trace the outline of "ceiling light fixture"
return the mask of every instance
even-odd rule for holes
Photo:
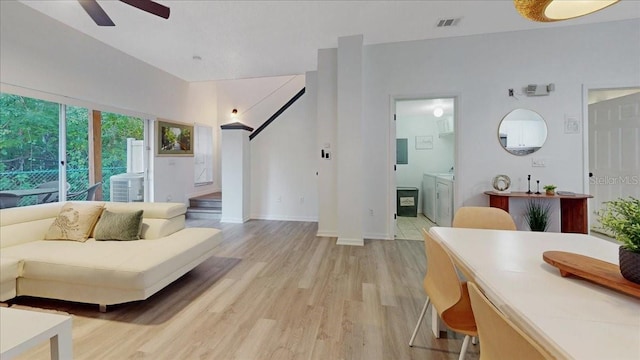
[[[442,108],[438,107],[434,109],[433,114],[436,117],[440,117],[442,116],[444,112]]]
[[[586,15],[601,10],[618,2],[621,0],[514,0],[514,4],[518,12],[527,19],[539,22],[552,22],[570,19]]]

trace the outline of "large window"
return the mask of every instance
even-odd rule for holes
[[[101,149],[103,189],[103,200],[112,200],[110,197],[111,176],[124,173],[135,172],[139,171],[136,169],[131,169],[131,159],[129,168],[127,168],[127,158],[136,157],[140,157],[135,163],[142,161],[143,157],[142,152],[135,151],[135,147],[131,147],[131,140],[143,140],[144,132],[144,123],[142,119],[134,117],[113,113],[102,112],[101,125],[101,132],[102,144]]]
[[[21,96],[0,93],[0,191],[5,190],[32,189],[47,183],[58,181],[59,115],[59,104]],[[38,202],[38,196],[25,196],[17,199],[19,205],[29,205]]]
[[[1,207],[21,206],[53,201],[67,197],[71,200],[86,200],[86,191],[92,183],[102,182],[102,186],[96,194],[95,200],[109,200],[110,176],[127,172],[127,159],[132,160],[127,145],[136,140],[138,145],[144,137],[144,123],[141,119],[120,114],[95,112],[85,108],[60,104],[12,94],[0,93],[0,177]],[[62,196],[58,191],[48,194],[24,195],[28,192],[39,188],[63,188]],[[90,124],[98,113],[98,129],[93,129]],[[92,130],[101,135],[97,141],[90,141]],[[65,137],[59,136],[60,130],[64,131]],[[18,198],[9,198],[18,193]]]
[[[65,154],[66,160],[66,181],[70,200],[86,200],[86,195],[82,192],[90,186],[89,173],[89,142],[88,109],[80,107],[70,106],[64,106],[66,123],[66,150]],[[73,194],[79,194],[74,197]]]

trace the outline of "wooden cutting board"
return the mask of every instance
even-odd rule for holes
[[[624,278],[621,274],[618,265],[606,262],[601,260],[578,254],[560,251],[548,251],[543,253],[543,260],[549,264],[559,269],[561,276],[565,277],[570,276],[574,276],[586,279],[603,286],[640,298],[640,285],[632,282]]]

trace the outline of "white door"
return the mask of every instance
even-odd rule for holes
[[[640,91],[636,93],[590,104],[588,108],[589,150],[589,169],[590,173],[589,186],[589,192],[593,196],[590,217],[591,230],[596,230],[599,226],[597,219],[597,213],[602,207],[604,202],[618,198],[624,198],[630,196],[640,199]]]

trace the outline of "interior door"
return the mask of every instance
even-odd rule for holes
[[[640,198],[640,89],[636,93],[594,103],[589,105],[588,109],[589,129],[589,166],[590,172],[589,191],[593,196],[590,218],[591,229],[598,231],[599,225],[597,214],[605,201],[631,196]]]

